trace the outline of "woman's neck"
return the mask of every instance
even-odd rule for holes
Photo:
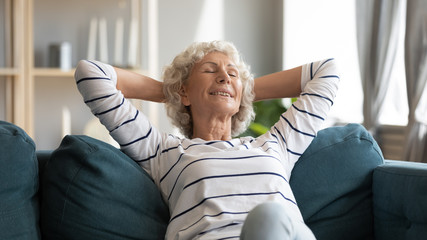
[[[200,138],[207,141],[216,140],[231,140],[231,117],[226,117],[222,118],[216,117],[209,117],[204,116],[196,118],[193,118],[193,138]]]

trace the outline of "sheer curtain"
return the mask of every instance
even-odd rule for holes
[[[409,112],[405,151],[404,160],[420,162],[427,162],[427,85],[427,0],[407,0],[407,11],[405,43],[405,61],[406,71],[407,91],[409,108]]]
[[[399,36],[399,20],[402,4],[402,0],[356,0],[357,35],[360,69],[364,96],[363,111],[365,127],[375,136],[377,130],[380,112],[382,108],[395,58]]]

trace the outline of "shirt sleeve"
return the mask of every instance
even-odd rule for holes
[[[315,137],[318,131],[321,127],[332,105],[338,89],[338,85],[340,80],[334,58],[311,63],[302,66],[301,83],[302,92],[299,97],[286,112],[281,115],[279,120],[271,129],[269,133],[276,137],[285,155],[288,162],[289,170],[289,175],[295,163],[307,148]]]
[[[112,66],[100,62],[83,60],[78,63],[75,74],[75,78],[78,89],[83,97],[85,104],[89,107],[91,111],[107,129],[112,137],[119,143],[121,150],[139,164],[152,176],[152,171],[151,171],[154,159],[158,156],[161,140],[161,134],[152,126],[144,114],[137,110],[123,95],[116,87],[117,83],[117,74]]]

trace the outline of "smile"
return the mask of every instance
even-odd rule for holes
[[[210,95],[218,95],[228,97],[232,97],[231,94],[230,94],[226,92],[218,91],[220,92],[211,92]]]

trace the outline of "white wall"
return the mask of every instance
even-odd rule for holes
[[[294,67],[312,61],[316,61],[333,57],[338,61],[340,73],[340,88],[338,92],[332,108],[324,127],[340,122],[344,123],[349,122],[357,122],[361,123],[363,120],[362,109],[363,95],[362,91],[358,61],[357,48],[355,6],[354,1],[331,0],[300,0],[296,1],[286,0],[284,8],[285,19],[284,56],[284,60],[286,68]]]
[[[183,0],[179,1],[171,0],[159,0],[160,35],[160,66],[168,64],[176,54],[180,52],[191,43],[197,39],[199,35],[197,30],[213,27],[214,29],[218,27],[215,21],[221,21],[223,24],[223,34],[218,34],[223,39],[233,42],[242,53],[245,59],[252,67],[253,72],[257,75],[261,75],[275,71],[280,70],[281,66],[282,36],[282,1],[272,0],[189,0]],[[204,4],[209,6],[212,2],[221,4],[224,8],[222,13],[223,19],[215,19],[215,14],[209,14],[212,18],[212,22],[206,22],[206,26],[198,26],[200,20],[205,20],[202,15]],[[213,40],[211,35],[208,40]]]
[[[206,40],[213,40],[217,38],[233,42],[241,53],[246,61],[250,66],[255,76],[258,76],[281,70],[282,62],[282,25],[283,27],[282,1],[272,0],[183,0],[179,1],[173,0],[159,0],[159,65],[163,66],[170,63],[177,54],[183,50],[190,44],[195,41]],[[167,126],[167,117],[162,109],[160,120],[162,126]],[[213,36],[210,32],[215,32],[218,37]],[[208,16],[202,16],[203,12]],[[206,36],[200,36],[204,32]],[[171,128],[164,128],[169,131]]]

